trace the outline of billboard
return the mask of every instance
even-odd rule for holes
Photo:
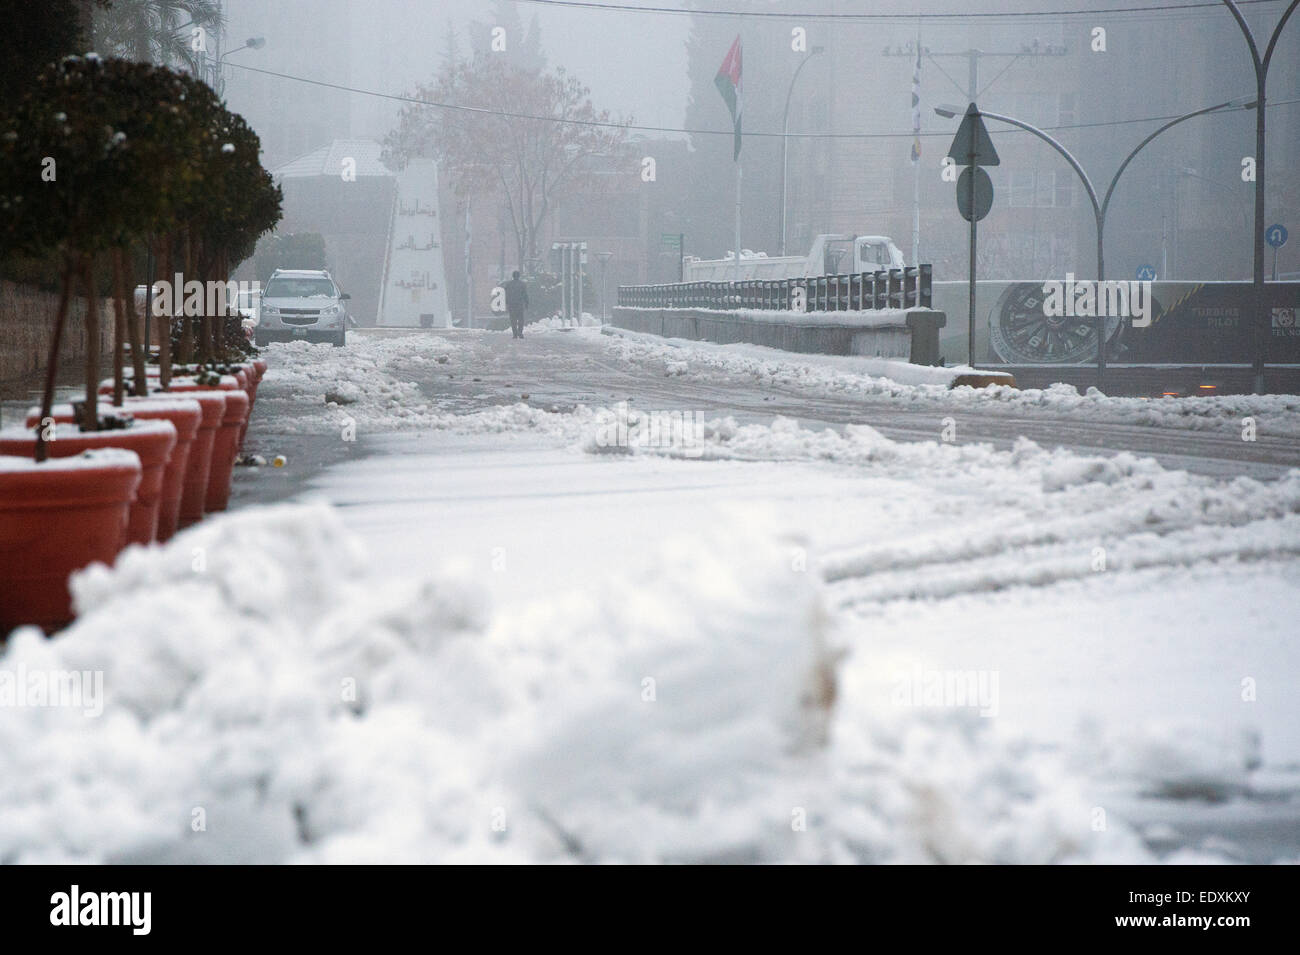
[[[976,364],[1092,364],[1096,358],[1096,311],[1104,312],[1108,362],[1146,364],[1240,364],[1254,361],[1256,349],[1250,321],[1254,290],[1250,282],[1106,282],[1134,294],[1117,309],[1113,287],[1108,303],[1105,290],[1093,288],[1094,299],[1081,315],[1060,307],[1060,286],[1064,285],[1069,303],[1084,301],[1086,281],[1080,280],[1077,300],[1072,285],[1055,281],[982,281],[977,283]],[[1267,363],[1300,365],[1300,282],[1269,282],[1265,284],[1265,306],[1269,317],[1264,346]],[[967,361],[968,284],[964,282],[935,282],[933,288],[933,307],[945,312],[948,319],[940,340],[941,355],[948,366]]]

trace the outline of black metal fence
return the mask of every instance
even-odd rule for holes
[[[804,311],[849,311],[879,309],[930,308],[932,301],[932,265],[923,265],[861,273],[769,280],[750,280],[738,282],[689,282],[659,285],[623,286],[618,287],[618,305],[626,307],[790,310],[798,289],[803,289]]]

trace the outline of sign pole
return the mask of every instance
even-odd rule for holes
[[[977,231],[975,174],[979,171],[976,162],[976,137],[972,136],[969,157],[969,166],[972,176],[972,181],[968,206],[970,224],[968,330],[968,363],[970,367],[975,368],[975,347],[976,303],[977,292],[976,280]]]
[[[957,206],[960,214],[970,223],[969,244],[968,351],[968,365],[974,369],[976,363],[977,281],[977,222],[989,212],[993,198],[992,182],[981,167],[1001,164],[975,103],[970,102],[947,156],[953,163],[967,167],[957,179]],[[938,108],[941,115],[953,116],[956,112]]]
[[[586,247],[586,242],[581,242],[578,248],[578,259],[576,273],[576,291],[577,303],[575,315],[575,326],[580,326],[582,322],[583,308],[583,284]]]

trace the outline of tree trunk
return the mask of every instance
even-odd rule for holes
[[[119,250],[123,274],[123,285],[128,296],[125,300],[127,308],[127,337],[131,352],[133,376],[132,394],[139,396],[147,395],[147,362],[148,342],[142,342],[143,334],[140,319],[140,315],[135,306],[134,284],[129,249],[125,251]],[[145,293],[145,308],[149,309],[151,297],[150,290]]]
[[[37,437],[34,458],[37,463],[47,460],[47,452],[45,436],[47,422],[51,417],[53,399],[57,378],[58,360],[62,336],[66,321],[72,285],[75,279],[74,263],[70,253],[65,259],[59,304],[57,308],[51,341],[41,405],[41,417],[37,427]]]
[[[196,330],[198,338],[197,357],[198,361],[205,364],[212,362],[211,343],[212,317],[208,305],[208,294],[209,282],[212,277],[212,259],[208,253],[206,241],[200,236],[195,242],[195,261],[198,279],[203,289],[202,304]]]
[[[127,318],[124,285],[124,268],[122,262],[122,251],[120,247],[114,247],[111,252],[114,316],[113,373],[114,382],[113,405],[119,407],[124,404],[125,390],[124,369],[127,332]]]
[[[220,300],[222,304],[220,312],[214,324],[212,345],[214,358],[219,361],[225,360],[225,332],[229,310],[227,294],[224,290]],[[216,278],[223,283],[223,289],[228,287],[229,275],[228,254],[224,247],[216,254]]]
[[[182,317],[181,362],[187,365],[194,361],[194,316],[188,314],[188,309],[182,304]],[[194,251],[193,230],[192,226],[187,226],[184,235],[184,282],[188,283],[192,279],[194,268]],[[186,302],[183,294],[181,301]]]
[[[101,359],[99,333],[99,307],[94,275],[94,254],[83,254],[82,259],[83,288],[87,299],[86,314],[86,327],[87,343],[85,365],[85,381],[86,389],[81,426],[81,431],[98,431],[98,391]]]
[[[162,321],[160,329],[160,387],[164,390],[170,387],[172,358],[171,347],[172,307],[176,297],[176,291],[173,287],[164,303]],[[164,280],[170,285],[174,278],[172,271],[174,236],[170,232],[163,236],[161,271]]]

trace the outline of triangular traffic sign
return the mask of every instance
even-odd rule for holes
[[[993,166],[999,165],[1000,161],[978,109],[975,104],[971,102],[963,119],[947,155],[958,165]]]

